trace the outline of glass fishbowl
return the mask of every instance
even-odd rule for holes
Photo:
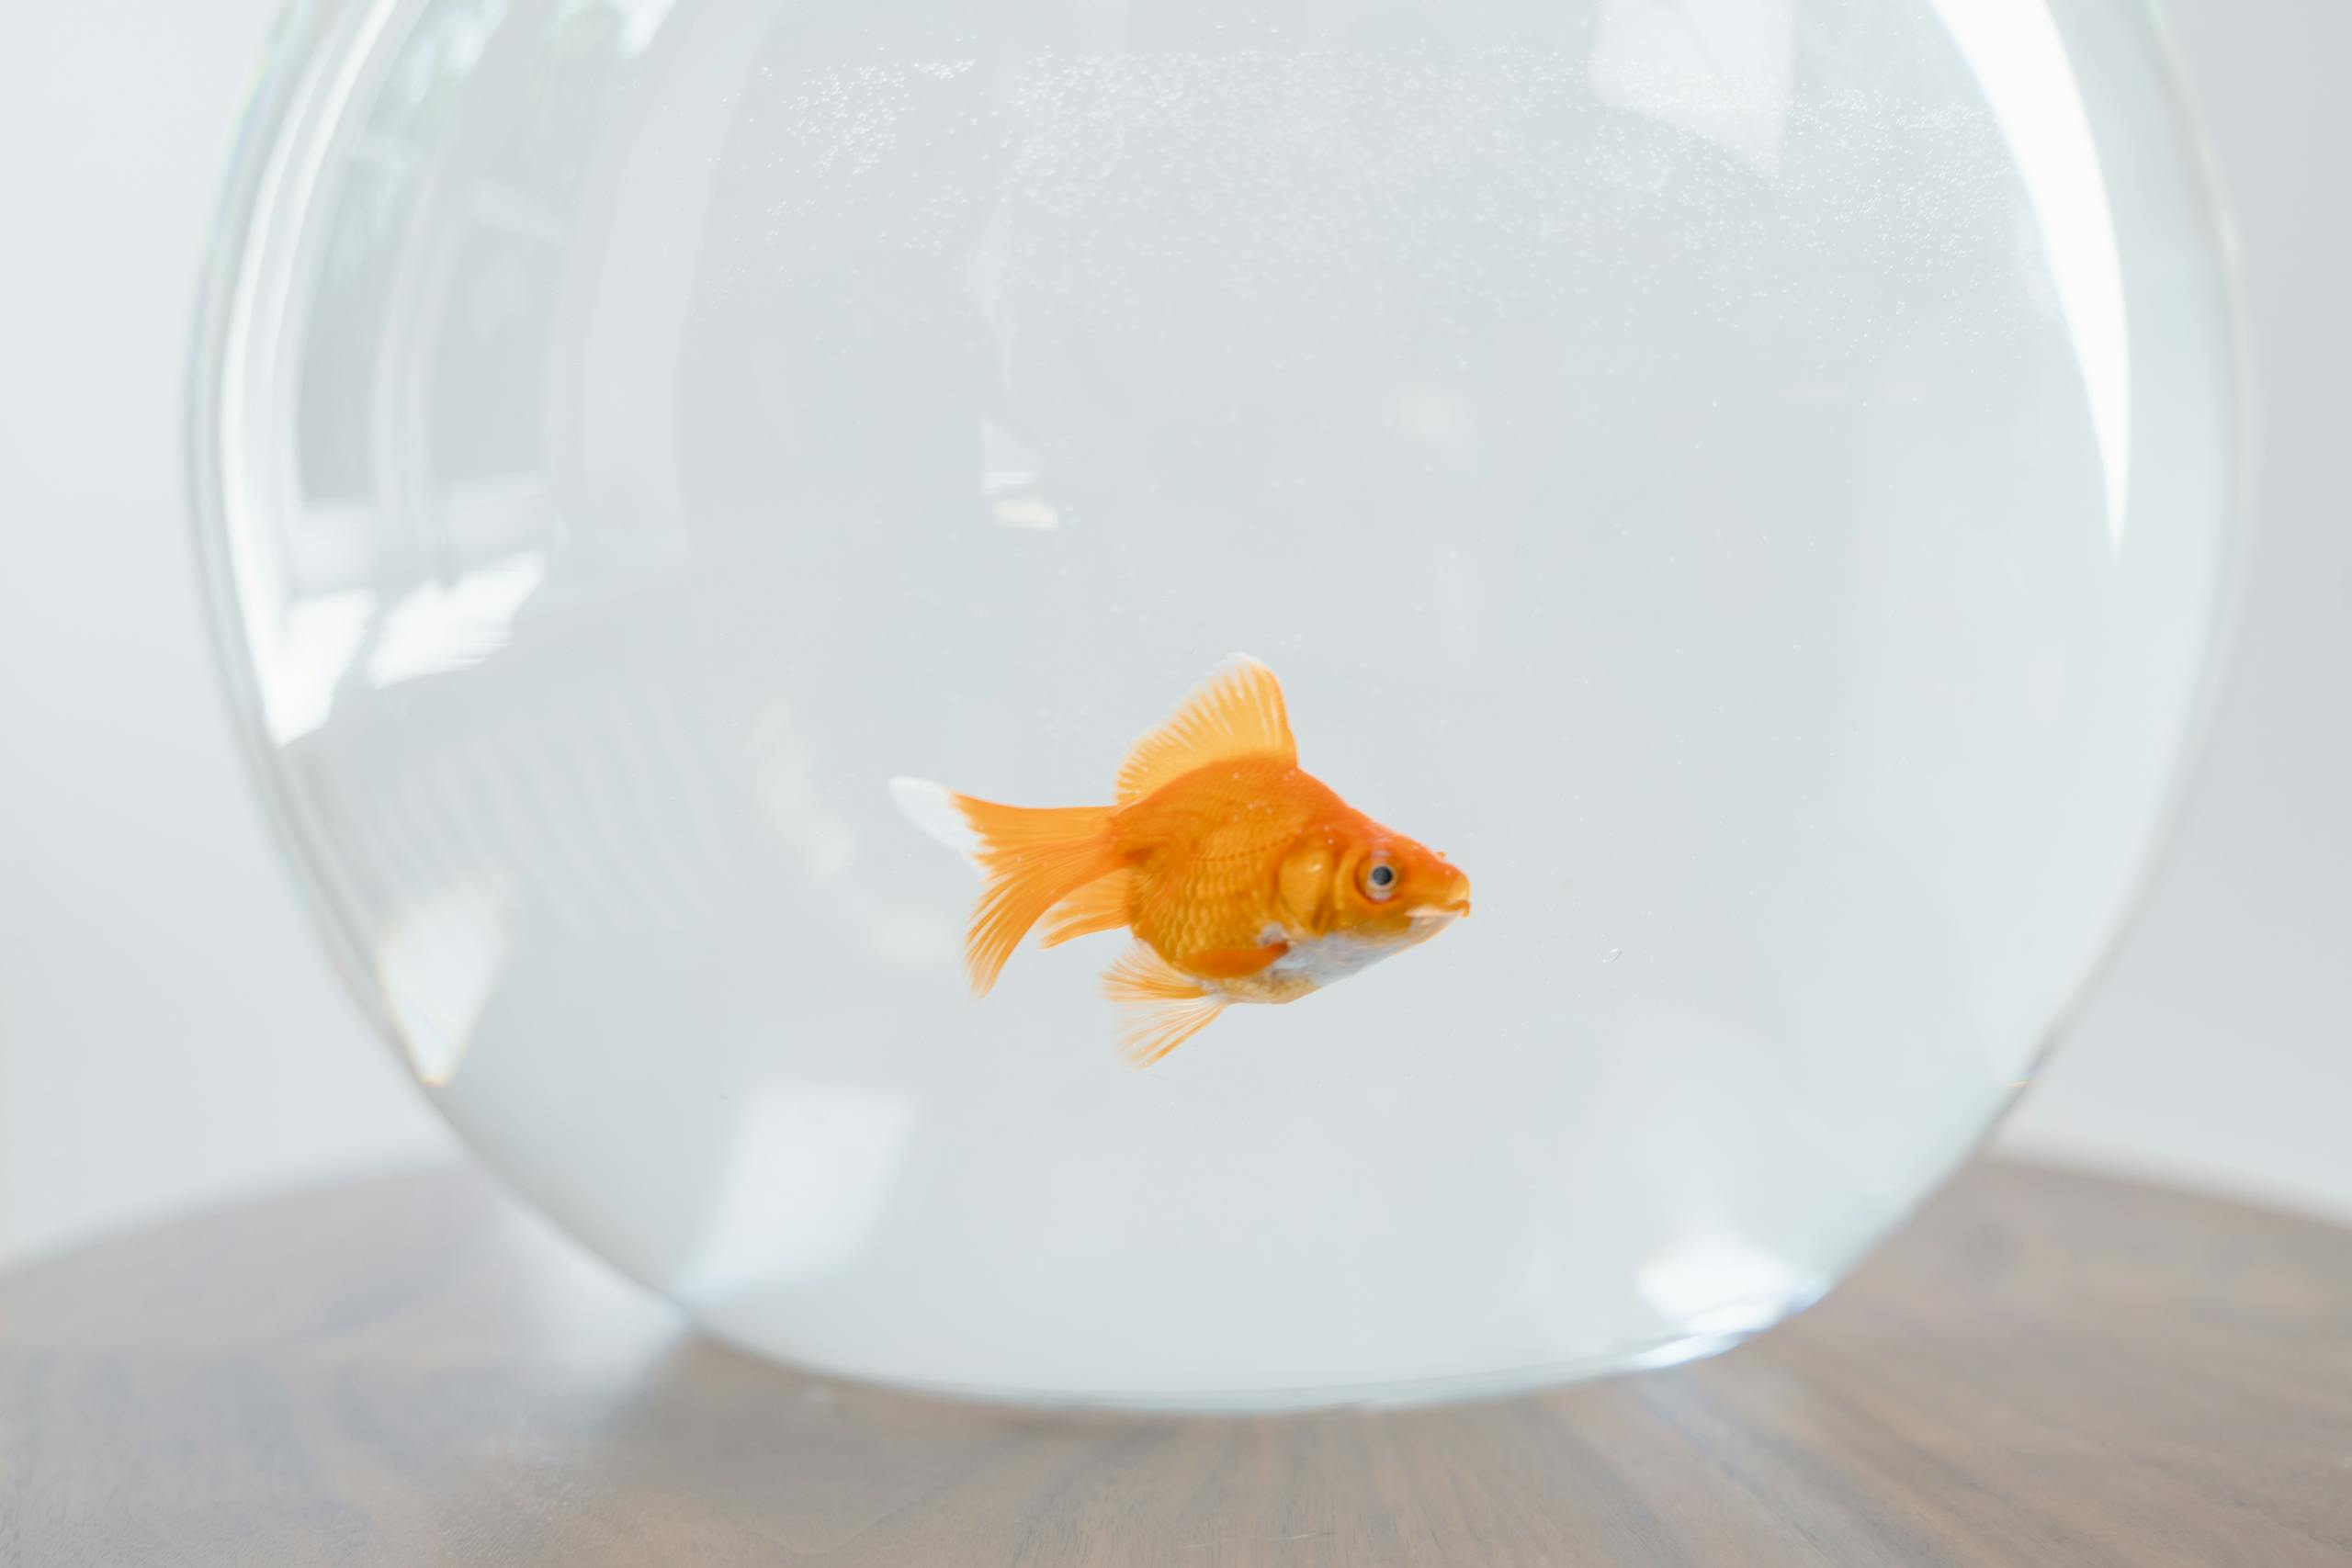
[[[436,1107],[484,1159],[574,1235],[726,1340],[830,1374],[1013,1402],[1258,1408],[1453,1396],[1668,1361],[1730,1344],[1813,1301],[1970,1153],[2031,1074],[2135,905],[2193,742],[2226,608],[2245,441],[2225,228],[2164,40],[2139,0],[308,0],[291,9],[257,84],[210,252],[192,374],[192,484],[221,660],[266,803],[335,961]],[[1278,768],[1142,822],[1121,761],[1219,666],[1266,671],[1323,818]],[[966,968],[976,899],[1044,863],[1009,838],[981,874],[937,842],[962,797],[1076,811],[1098,880],[1037,893],[1093,934],[1015,950],[984,998]],[[1138,963],[1217,1016],[1140,1071],[1100,976]],[[1328,834],[1321,908],[1429,938],[1358,950],[1284,900],[1309,831]],[[1379,912],[1373,863],[1441,848],[1462,886]]]

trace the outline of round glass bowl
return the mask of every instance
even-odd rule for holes
[[[573,1234],[729,1340],[831,1372],[1000,1399],[1236,1407],[1439,1396],[1677,1359],[1750,1334],[1815,1297],[1973,1148],[2026,1078],[2130,911],[2165,821],[2215,656],[2241,466],[2240,386],[2222,236],[2199,145],[2147,15],[2132,0],[1747,0],[1744,2],[1009,0],[319,0],[294,9],[258,87],[212,254],[193,380],[193,482],[226,672],[288,852],[353,987],[464,1138]],[[887,782],[905,773],[1022,805],[1107,804],[1120,752],[1235,649],[1281,675],[1304,764],[1359,807],[1449,852],[1476,882],[1476,915],[1415,951],[1286,1007],[1240,1007],[1148,1071],[1123,1066],[1095,977],[1123,938],[1023,952],[977,1002],[959,964],[974,877],[899,814]]]

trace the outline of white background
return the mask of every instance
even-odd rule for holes
[[[217,174],[276,6],[268,0],[78,0],[14,8],[0,63],[0,1260],[255,1188],[447,1154],[453,1145],[341,993],[308,932],[252,807],[209,668],[179,496],[180,379],[187,320]],[[2234,661],[2178,845],[2150,908],[2051,1072],[2003,1135],[2011,1148],[2166,1176],[2352,1217],[2352,731],[2344,705],[2352,663],[2352,212],[2341,197],[2352,118],[2337,63],[2352,53],[2352,9],[2286,0],[2176,0],[2171,9],[2241,226],[2258,361],[2263,442],[2260,517]]]

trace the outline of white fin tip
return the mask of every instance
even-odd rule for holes
[[[888,790],[899,809],[913,824],[979,869],[980,837],[956,805],[952,793],[933,782],[897,775],[888,781]]]

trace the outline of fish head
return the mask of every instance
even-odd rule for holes
[[[1393,830],[1370,826],[1343,846],[1334,867],[1334,928],[1361,937],[1414,942],[1424,941],[1471,911],[1471,888],[1469,877],[1440,852]]]

